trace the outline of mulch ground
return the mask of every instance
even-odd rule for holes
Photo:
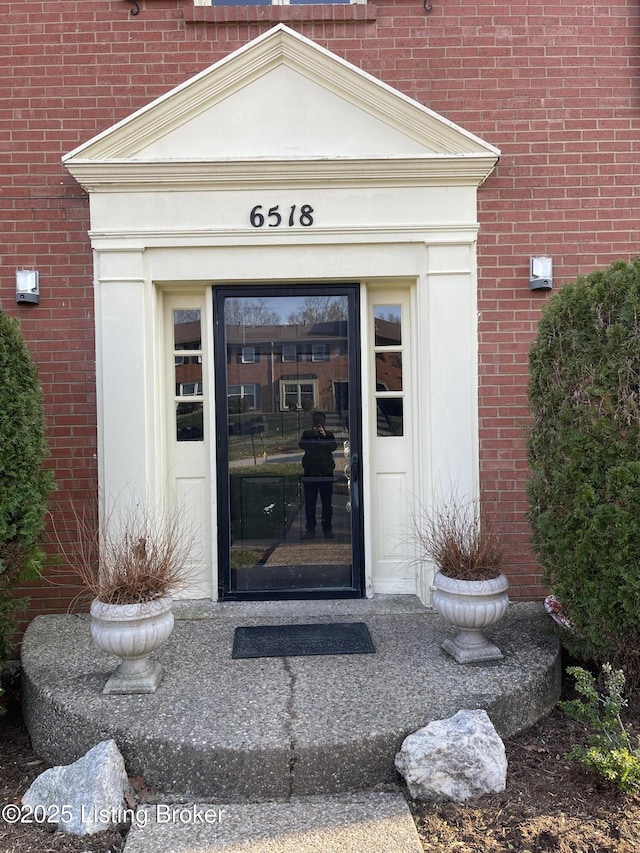
[[[577,763],[566,760],[565,754],[584,734],[582,727],[556,709],[552,714],[524,733],[505,741],[508,760],[507,788],[503,793],[485,796],[467,803],[411,804],[425,851],[429,853],[496,853],[504,850],[531,853],[640,853],[640,795],[625,796],[597,780]],[[124,847],[126,828],[80,838],[32,824],[10,824],[0,820],[0,853],[119,853]],[[17,804],[30,783],[46,767],[34,754],[19,714],[19,706],[15,706],[0,719],[0,805]],[[636,701],[626,720],[636,731],[640,731],[640,701]]]
[[[636,853],[640,850],[640,795],[624,796],[588,772],[577,762],[569,761],[564,757],[575,743],[584,740],[584,732],[581,726],[557,710],[526,732],[505,741],[508,762],[507,787],[503,793],[485,796],[464,804],[411,804],[425,850],[431,853],[496,853],[500,851],[517,851],[527,853]]]

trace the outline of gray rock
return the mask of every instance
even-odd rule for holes
[[[396,767],[405,780],[412,798],[419,800],[446,800],[463,801],[483,794],[504,791],[506,784],[507,763],[504,745],[485,710],[461,710],[448,719],[434,721],[406,738],[395,758]]]
[[[123,822],[124,810],[123,797],[129,786],[123,758],[114,740],[108,740],[99,743],[73,764],[52,767],[38,776],[23,797],[22,804],[33,810],[34,817],[45,815],[47,822],[58,824],[59,829],[74,835],[90,835],[113,827]]]

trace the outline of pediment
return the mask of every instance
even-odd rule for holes
[[[440,163],[456,161],[467,178],[478,184],[491,171],[499,155],[499,150],[283,25],[279,25],[69,153],[62,160],[79,182],[90,190],[113,182],[119,172],[123,181],[132,182],[134,173],[146,185],[162,176],[194,182],[207,179],[202,167],[216,163],[224,173],[239,175],[238,164],[267,164],[307,163],[307,173],[311,164],[342,164],[337,171],[347,173],[346,164],[371,164],[432,161]]]

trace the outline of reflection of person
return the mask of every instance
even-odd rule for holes
[[[337,447],[337,443],[332,432],[325,429],[325,416],[323,412],[315,411],[312,418],[312,428],[303,432],[299,445],[305,452],[302,460],[306,523],[306,531],[302,539],[315,538],[317,497],[319,493],[322,507],[322,526],[325,538],[335,538],[332,529],[332,496],[334,463],[333,454]]]

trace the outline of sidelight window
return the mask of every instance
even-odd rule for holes
[[[402,310],[400,305],[375,305],[374,310],[375,394],[377,414],[377,433],[379,437],[404,435],[404,397],[402,359],[403,355],[402,338]]]
[[[202,355],[201,314],[199,309],[175,309],[173,313],[174,404],[175,410],[176,437],[179,442],[192,441],[203,441],[204,437],[203,415],[204,393]]]

